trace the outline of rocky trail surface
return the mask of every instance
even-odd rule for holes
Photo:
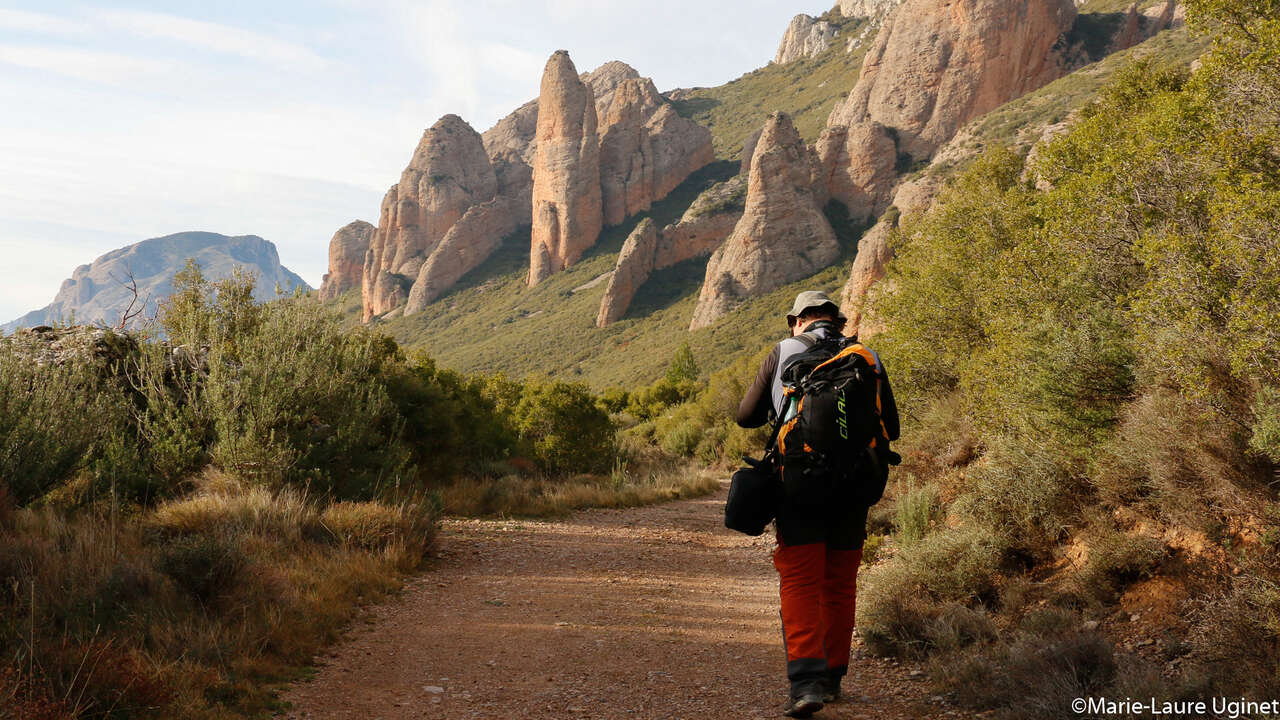
[[[487,718],[780,718],[786,685],[778,615],[777,580],[770,562],[771,538],[748,538],[722,528],[723,489],[713,496],[633,509],[582,511],[563,521],[446,521],[435,567],[409,584],[399,598],[371,610],[342,643],[318,660],[317,675],[285,691],[289,718]],[[854,667],[845,682],[846,699],[823,710],[817,718],[876,718],[882,720],[972,716],[937,697],[917,667],[869,657],[855,645]]]

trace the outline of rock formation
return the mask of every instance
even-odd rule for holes
[[[310,290],[309,286],[297,275],[281,265],[276,247],[272,243],[253,235],[232,237],[208,232],[183,232],[141,242],[106,253],[89,264],[76,267],[71,278],[64,281],[51,304],[0,327],[0,332],[9,333],[19,328],[49,325],[74,320],[78,325],[101,324],[116,327],[130,303],[136,301],[133,309],[142,311],[139,322],[156,317],[158,303],[172,294],[172,278],[191,259],[197,262],[206,280],[215,281],[230,277],[234,269],[240,268],[256,276],[254,297],[259,303],[277,298],[277,288],[286,295],[297,289]],[[127,286],[131,276],[137,287],[137,297]]]
[[[710,132],[693,121],[680,117],[647,78],[628,78],[619,82],[613,90],[599,100],[601,141],[600,160],[602,204],[605,225],[617,225],[627,217],[649,209],[652,203],[663,198],[691,174],[714,159]]]
[[[349,289],[361,286],[365,256],[369,248],[372,235],[376,228],[365,221],[356,220],[338,230],[330,240],[328,271],[323,277],[319,293],[319,299],[324,302],[331,301]]]
[[[501,196],[495,199],[472,207],[454,224],[422,266],[408,295],[403,314],[407,316],[417,313],[455,284],[462,276],[482,263],[501,245],[503,239],[517,229],[516,215],[510,199]]]
[[[1124,50],[1143,42],[1161,31],[1170,28],[1174,23],[1178,6],[1176,0],[1168,0],[1141,11],[1137,2],[1130,5],[1125,13],[1124,21],[1120,29],[1107,47],[1107,54]]]
[[[757,143],[761,134],[761,130],[756,130],[749,135],[744,142],[739,173],[745,175],[749,173],[752,160]]]
[[[866,334],[869,329],[862,326],[865,307],[865,299],[870,288],[885,276],[887,267],[893,256],[889,243],[889,237],[896,224],[883,217],[879,222],[864,234],[860,240],[850,276],[842,293],[840,305],[848,319],[847,334],[853,333]]]
[[[532,163],[534,152],[538,105],[535,100],[526,103],[482,134],[482,139],[498,182],[498,194],[511,202],[515,222],[520,226],[531,223]]]
[[[539,102],[535,99],[523,105],[481,135],[499,182],[499,194],[513,202],[518,225],[530,224],[531,220],[532,167],[536,147],[536,130]],[[590,72],[582,74],[580,78],[592,91],[598,105],[609,102],[609,96],[623,80],[640,77],[638,72],[625,63],[611,60]]]
[[[838,5],[843,17],[855,17],[878,18],[885,17],[901,0],[839,0]]]
[[[658,242],[658,235],[655,223],[649,218],[644,218],[626,239],[620,252],[615,269],[610,278],[596,321],[597,327],[604,327],[622,317],[636,291],[645,281],[653,270]]]
[[[849,328],[863,334],[876,329],[863,326],[866,296],[871,287],[886,275],[887,267],[893,256],[889,242],[890,234],[900,219],[926,211],[945,183],[939,176],[924,174],[917,178],[899,185],[893,195],[893,205],[900,212],[897,218],[883,217],[859,240],[857,252],[848,280],[842,292],[841,306],[849,319]]]
[[[757,295],[811,274],[833,262],[839,255],[838,241],[817,203],[813,187],[814,172],[810,151],[798,134],[789,116],[783,113],[775,113],[767,120],[753,155],[743,215],[728,238],[711,256],[690,329],[708,327],[742,298]]]
[[[529,282],[531,286],[578,260],[586,249],[595,243],[603,225],[596,105],[590,89],[579,77],[566,51],[557,51],[548,61],[542,79],[536,137],[537,145],[533,167],[531,256]]]
[[[494,199],[498,190],[498,181],[479,134],[456,115],[446,115],[425,132],[399,183],[391,188],[384,198],[378,226],[372,237],[364,265],[362,289],[365,321],[394,309],[406,300],[412,283],[429,255],[463,214],[474,205]]]
[[[823,182],[830,197],[843,203],[848,209],[851,220],[858,223],[879,215],[888,205],[889,194],[894,180],[897,155],[896,145],[884,127],[875,122],[862,122],[849,127],[842,126],[828,127],[821,134],[816,144]]]
[[[894,129],[899,139],[899,150],[917,158],[927,158],[966,122],[1061,76],[1065,70],[1057,52],[1060,36],[1071,28],[1077,12],[1071,0],[906,0],[887,19],[867,55],[857,83],[846,99],[833,109],[828,126],[850,126],[872,120]]]
[[[636,293],[652,272],[692,258],[711,254],[733,230],[742,215],[747,182],[746,175],[738,175],[724,182],[715,184],[699,195],[677,223],[668,225],[659,232],[650,219],[643,220],[625,241],[601,304],[596,326],[603,327],[623,317]]]
[[[835,28],[827,22],[802,13],[795,16],[790,23],[785,33],[775,56],[774,63],[782,64],[803,58],[816,56],[829,48],[837,33]]]

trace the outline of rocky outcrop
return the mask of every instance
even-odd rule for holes
[[[656,224],[649,218],[644,218],[626,239],[621,250],[613,273],[610,278],[596,321],[597,327],[604,327],[622,317],[639,287],[645,282],[654,268],[658,239]]]
[[[1070,0],[906,0],[887,19],[867,55],[857,83],[847,98],[836,106],[829,119],[828,126],[849,126],[868,121],[878,122],[898,133],[899,149],[915,158],[926,158],[968,121],[1063,75],[1064,65],[1058,54],[1060,36],[1071,28],[1077,11]]]
[[[839,0],[838,4],[841,14],[845,17],[881,18],[888,14],[891,10],[899,4],[900,0]]]
[[[743,215],[728,238],[712,255],[690,328],[697,329],[711,325],[743,298],[760,294],[809,275],[833,262],[839,255],[838,241],[817,203],[813,187],[814,172],[810,152],[786,113],[775,113],[767,120],[753,155]]]
[[[1107,47],[1107,54],[1124,50],[1141,43],[1173,25],[1175,21],[1177,6],[1176,0],[1168,0],[1141,11],[1137,2],[1129,5],[1120,29]]]
[[[934,175],[925,174],[913,180],[903,183],[894,191],[892,204],[900,212],[894,217],[884,216],[860,239],[855,259],[847,282],[842,293],[841,306],[849,319],[849,329],[864,334],[877,329],[865,326],[863,321],[867,295],[871,287],[885,277],[888,265],[893,256],[889,241],[892,230],[901,219],[927,210],[944,185],[944,179]]]
[[[499,121],[496,125],[482,134],[482,139],[498,182],[498,192],[500,196],[509,200],[513,209],[513,218],[518,225],[530,224],[531,220],[532,164],[534,154],[538,104],[534,99]]]
[[[328,271],[323,277],[318,295],[320,300],[324,302],[331,301],[349,289],[361,286],[365,256],[369,248],[372,235],[376,228],[368,222],[357,220],[338,230],[330,240]]]
[[[715,184],[699,195],[677,223],[668,225],[659,232],[648,217],[642,221],[624,243],[598,313],[597,326],[603,327],[623,317],[636,293],[653,271],[696,257],[710,255],[733,230],[743,212],[747,181],[746,175],[738,175],[724,182]]]
[[[362,289],[365,321],[396,308],[406,300],[411,286],[429,255],[458,220],[473,206],[494,199],[498,190],[498,180],[487,154],[481,136],[456,115],[446,115],[425,132],[399,183],[390,189],[384,198],[378,226],[372,237],[364,265]]]
[[[422,266],[410,291],[403,312],[405,316],[413,315],[438,298],[466,274],[478,266],[500,246],[504,238],[516,230],[517,223],[511,200],[501,196],[493,200],[471,207],[448,232]]]
[[[740,163],[740,168],[739,172],[744,175],[749,174],[753,155],[761,133],[759,129],[750,134],[744,142],[743,152]]]
[[[196,261],[207,281],[226,280],[238,267],[256,277],[254,299],[263,303],[278,297],[277,290],[288,296],[296,289],[310,290],[309,286],[297,275],[281,265],[276,247],[270,242],[253,235],[231,237],[211,232],[184,232],[147,240],[106,253],[89,264],[77,267],[70,278],[64,281],[51,304],[0,327],[0,332],[8,333],[20,328],[42,326],[74,321],[79,324],[117,326],[132,302],[132,311],[142,311],[134,320],[142,323],[156,317],[159,304],[173,293],[172,280],[189,259]],[[136,297],[129,285],[131,277],[137,287]]]
[[[803,58],[812,57],[820,54],[829,48],[837,33],[836,29],[826,21],[817,19],[806,14],[798,14],[793,18],[785,32],[774,59],[775,63],[782,64]]]
[[[579,77],[566,51],[557,51],[548,61],[542,79],[536,137],[537,145],[533,166],[531,260],[528,282],[531,286],[578,260],[586,249],[595,243],[603,225],[596,105],[590,89]]]
[[[829,127],[822,132],[815,145],[821,169],[822,182],[831,198],[838,200],[848,208],[850,219],[858,224],[878,215],[888,206],[889,194],[894,180],[897,154],[895,143],[883,126],[874,122],[862,122],[849,127],[841,126]]]
[[[711,134],[707,129],[690,120],[680,117],[647,78],[625,78],[599,101],[601,142],[600,151],[600,177],[604,225],[616,225],[631,215],[648,210],[652,203],[663,198],[693,172],[710,163],[714,158]]]
[[[894,221],[883,218],[864,234],[860,240],[850,276],[842,293],[840,306],[848,319],[846,334],[866,334],[869,329],[862,327],[865,313],[865,299],[870,288],[885,276],[887,267],[893,256],[888,240],[894,228]]]
[[[536,148],[536,130],[539,102],[535,99],[523,105],[481,135],[499,182],[499,194],[512,201],[517,224],[522,225],[531,223],[532,165]],[[581,79],[592,91],[598,105],[609,101],[609,96],[624,79],[639,78],[639,73],[628,65],[618,61],[610,61],[592,71],[581,75]]]

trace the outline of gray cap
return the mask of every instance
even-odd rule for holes
[[[800,317],[806,310],[830,305],[837,318],[843,319],[844,316],[840,313],[838,305],[824,292],[811,290],[799,293],[787,318]]]

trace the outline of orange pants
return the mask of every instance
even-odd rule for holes
[[[840,677],[845,674],[849,661],[855,613],[856,578],[863,550],[838,550],[829,548],[825,542],[790,545],[779,543],[772,557],[780,579],[781,612],[787,661],[787,670],[793,694],[808,691],[811,684],[830,676]]]

